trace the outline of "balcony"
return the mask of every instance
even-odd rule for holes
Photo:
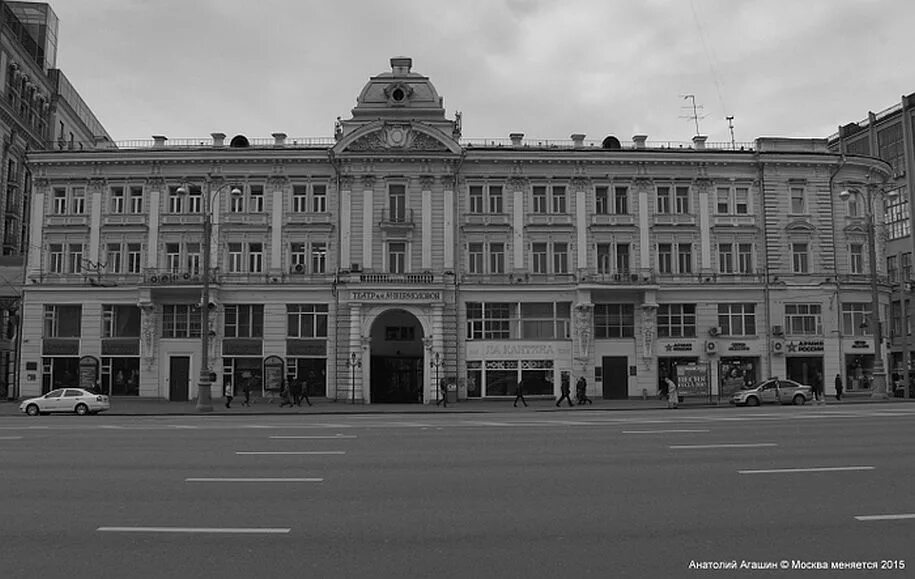
[[[160,217],[160,223],[163,225],[194,225],[202,230],[203,224],[203,215],[199,213],[191,214],[163,213]]]
[[[697,216],[692,214],[668,213],[666,214],[657,214],[653,215],[653,225],[660,226],[695,226],[697,223]]]
[[[611,226],[636,226],[636,216],[632,214],[592,214],[590,218],[590,223],[592,227]]]
[[[143,284],[153,286],[182,286],[203,285],[202,272],[198,271],[176,271],[168,269],[160,269],[146,268],[143,274]],[[218,274],[218,268],[212,268],[209,280],[211,284],[218,284],[220,277]]]
[[[416,273],[405,273],[399,274],[398,273],[364,273],[358,274],[358,282],[365,284],[391,284],[414,285],[423,285],[434,284],[436,281],[436,275],[430,272]]]
[[[564,226],[571,227],[574,223],[574,218],[572,214],[568,213],[528,213],[526,216],[526,227],[549,227]]]
[[[87,214],[65,215],[53,215],[47,215],[45,218],[45,228],[56,227],[76,227],[78,226],[87,227],[89,223],[89,217]]]
[[[332,228],[335,221],[334,213],[326,212],[317,213],[313,212],[284,212],[285,223],[289,225],[320,225]]]
[[[379,227],[386,232],[395,233],[406,233],[411,231],[415,228],[414,219],[414,213],[413,209],[407,209],[400,211],[392,212],[387,208],[382,210],[381,219],[379,223]]]
[[[253,213],[229,212],[223,214],[221,224],[266,227],[269,222],[269,215],[263,212]]]
[[[757,217],[753,215],[740,214],[742,215],[712,215],[712,223],[713,227],[755,227],[757,224]]]
[[[643,285],[648,285],[657,283],[653,272],[641,272],[631,271],[610,273],[608,272],[593,272],[587,271],[580,274],[579,278],[581,282],[590,283],[595,283],[605,285],[620,285],[624,286]]]
[[[470,213],[464,215],[463,222],[465,226],[511,226],[511,216],[506,213]]]
[[[102,217],[102,225],[105,226],[136,226],[134,225],[146,226],[148,216],[145,214],[107,214]]]

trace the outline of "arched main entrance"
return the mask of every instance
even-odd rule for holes
[[[423,328],[419,320],[410,312],[400,309],[392,309],[380,314],[373,322],[371,328],[370,385],[370,399],[372,403],[423,403],[424,363]]]

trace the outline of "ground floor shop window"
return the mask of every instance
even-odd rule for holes
[[[305,391],[308,396],[317,396],[322,397],[327,395],[326,378],[326,358],[301,358],[289,357],[286,362],[287,364],[287,378],[304,380],[305,387]]]
[[[483,366],[481,361],[467,361],[467,398],[478,398],[482,396],[482,390]]]
[[[823,356],[804,356],[802,357],[790,357],[786,358],[786,378],[806,385],[813,385],[817,378],[825,385],[825,380],[823,372]]]
[[[677,376],[677,367],[681,365],[695,364],[699,362],[699,357],[658,357],[658,388],[657,395],[666,399],[668,387],[664,379],[669,377],[676,382]]]
[[[762,378],[758,373],[759,365],[759,358],[731,357],[723,357],[719,363],[719,392],[721,397],[728,397],[742,388],[748,387]]]
[[[845,359],[846,390],[867,390],[871,388],[874,362],[875,359],[873,354],[846,354]]]
[[[139,396],[139,375],[140,361],[139,357],[103,357],[102,362],[100,387],[102,392],[112,396]]]
[[[553,360],[491,360],[487,361],[467,361],[467,397],[498,396],[514,396],[519,381],[524,380],[525,385],[524,390],[524,395],[553,395],[553,372],[554,364]]]
[[[278,396],[280,392],[265,389],[263,378],[263,359],[259,357],[224,357],[223,362],[224,367],[223,374],[224,385],[234,388],[235,396],[245,398],[244,394],[247,389],[251,397],[258,396]]]
[[[43,364],[42,383],[42,393],[48,393],[52,388],[69,387],[79,387],[79,357],[44,357],[42,360]]]

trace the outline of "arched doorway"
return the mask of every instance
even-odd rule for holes
[[[411,313],[401,309],[392,309],[380,314],[374,321],[371,327],[370,390],[370,399],[372,403],[423,403],[424,370],[423,329],[419,320]]]

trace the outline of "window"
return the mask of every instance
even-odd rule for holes
[[[490,257],[490,273],[498,274],[505,272],[505,245],[502,243],[489,243]]]
[[[142,186],[130,186],[130,212],[134,214],[140,214],[144,212],[144,194]]]
[[[676,206],[676,214],[690,214],[689,199],[689,187],[683,186],[677,186],[675,190]]]
[[[547,273],[547,243],[533,243],[532,246],[532,265],[531,263],[532,272],[536,274],[543,274]]]
[[[890,282],[894,283],[899,281],[899,274],[896,255],[891,255],[886,257],[887,263],[887,274]]]
[[[81,187],[74,187],[72,190],[72,209],[71,213],[75,215],[81,215],[85,213],[86,204],[85,193],[85,188]]]
[[[491,185],[489,188],[489,212],[495,214],[500,214],[504,212],[503,199],[503,191],[501,186]]]
[[[804,187],[790,187],[790,211],[794,214],[802,214],[806,213],[807,209],[805,191]]]
[[[474,274],[479,274],[484,273],[483,266],[483,259],[484,255],[483,250],[483,243],[469,243],[468,268],[469,273]]]
[[[287,308],[287,332],[289,338],[326,338],[328,334],[328,304],[289,304]]]
[[[294,242],[290,244],[290,263],[292,267],[292,271],[305,272],[307,258],[306,253],[306,244],[303,242]]]
[[[264,212],[265,204],[264,189],[262,185],[249,185],[249,211],[253,213],[260,213]]]
[[[327,187],[323,184],[315,184],[312,188],[312,210],[316,213],[327,213]]]
[[[793,273],[809,273],[808,252],[808,243],[793,243],[791,246],[792,251]]]
[[[749,189],[745,187],[739,187],[735,189],[735,210],[736,214],[749,214]]]
[[[749,189],[745,187],[737,187],[732,189],[731,187],[718,187],[716,190],[716,213],[722,215],[741,215],[749,213]]]
[[[628,275],[630,267],[630,243],[618,243],[616,246],[616,269],[619,274]]]
[[[187,208],[187,212],[198,214],[203,212],[203,193],[200,186],[193,185],[188,187]]]
[[[69,244],[69,254],[68,261],[70,273],[81,273],[83,269],[83,244]]]
[[[229,211],[233,213],[245,213],[245,199],[244,195],[230,195],[229,200]]]
[[[719,187],[717,190],[717,197],[716,212],[719,214],[729,214],[731,207],[731,200],[730,189],[726,187]]]
[[[595,189],[595,212],[602,215],[609,214],[609,187],[605,186],[597,186]]]
[[[106,272],[111,273],[121,273],[123,265],[122,258],[122,246],[118,243],[109,243],[106,247]]]
[[[607,274],[611,273],[611,261],[612,257],[611,250],[611,244],[607,243],[597,244],[597,270],[599,274]]]
[[[517,304],[507,303],[480,303],[468,302],[466,306],[467,324],[467,339],[498,340],[511,339],[511,326],[513,317],[512,313],[517,311]]]
[[[904,140],[901,123],[895,123],[887,127],[877,131],[878,156],[882,159],[890,164],[896,174],[905,174]]]
[[[861,210],[859,202],[859,195],[849,195],[848,199],[846,202],[846,211],[848,217],[861,217]]]
[[[402,242],[391,242],[388,246],[388,266],[389,272],[399,274],[405,272],[406,254],[406,243]]]
[[[521,319],[521,338],[534,340],[539,339],[560,339],[569,337],[571,302],[545,302],[543,303],[520,303]]]
[[[865,336],[871,334],[869,323],[872,309],[870,303],[842,303],[842,333],[846,336]]]
[[[307,185],[293,185],[292,211],[298,213],[303,213],[307,211]]]
[[[692,243],[678,243],[678,273],[683,274],[692,273]]]
[[[484,195],[482,186],[470,186],[469,197],[469,209],[470,213],[478,214],[484,212]]]
[[[718,249],[719,259],[719,273],[728,274],[734,273],[733,244],[729,243],[719,243]]]
[[[656,207],[656,213],[663,214],[667,214],[671,213],[671,209],[670,186],[657,186]]]
[[[134,305],[115,305],[105,304],[102,309],[102,338],[115,338],[140,337],[140,309]]]
[[[201,243],[186,243],[186,263],[187,265],[186,272],[192,275],[198,275],[202,272]]]
[[[903,318],[902,307],[903,303],[899,300],[895,300],[890,303],[891,313],[890,337],[897,337],[902,335],[902,316]]]
[[[391,184],[389,187],[389,212],[391,222],[401,223],[406,222],[406,194],[404,185],[396,184]]]
[[[263,260],[264,256],[263,249],[263,244],[258,242],[253,242],[248,244],[248,273],[263,273]]]
[[[659,338],[684,338],[696,336],[696,321],[695,304],[660,304],[658,308],[657,319],[657,330]]]
[[[912,252],[905,252],[901,254],[901,273],[903,281],[912,281]]]
[[[64,272],[64,253],[63,244],[49,244],[49,273],[59,274]]]
[[[852,274],[859,274],[864,273],[864,267],[863,244],[855,243],[850,245],[850,268]]]
[[[228,267],[229,273],[242,273],[243,259],[242,243],[228,243],[229,260]]]
[[[188,304],[164,304],[162,308],[162,338],[199,338],[201,329],[201,317],[199,308]]]
[[[634,306],[630,304],[595,304],[594,311],[594,339],[629,338],[634,337]]]
[[[141,244],[137,243],[129,243],[127,246],[127,256],[128,274],[141,274],[142,264]]]
[[[564,274],[569,272],[569,266],[568,243],[553,243],[553,273],[560,274]]]
[[[785,304],[785,330],[790,335],[817,335],[822,333],[821,308],[820,304]]]
[[[181,264],[180,243],[166,243],[166,269],[173,274],[180,273]]]
[[[327,242],[311,242],[311,271],[315,274],[321,274],[326,273],[327,265]]]
[[[534,186],[532,190],[532,207],[533,213],[540,214],[547,214],[547,188],[544,186]]]
[[[55,187],[53,190],[53,211],[55,214],[62,215],[67,214],[67,192],[65,188],[61,188]]]
[[[44,310],[44,338],[61,338],[80,337],[81,333],[81,305],[45,305]]]
[[[168,203],[168,212],[173,214],[182,213],[183,211],[183,196],[178,191],[178,186],[169,186]]]
[[[224,321],[225,337],[230,338],[259,338],[263,337],[263,305],[226,305],[224,309]]]
[[[658,272],[662,274],[669,274],[673,273],[672,259],[673,255],[672,244],[668,243],[658,244]]]
[[[756,334],[755,313],[755,304],[734,304],[718,304],[718,325],[720,326],[722,335],[729,336],[751,336]]]
[[[111,213],[118,214],[124,213],[125,209],[125,192],[122,186],[110,187],[110,209]]]
[[[619,186],[614,188],[614,213],[618,215],[624,215],[629,213],[628,206],[628,188],[623,186]]]
[[[742,274],[750,274],[754,272],[753,263],[753,246],[749,243],[741,243],[737,245],[738,251],[738,272]]]
[[[563,186],[552,186],[552,212],[556,214],[565,214],[567,211],[567,205],[566,188]]]

